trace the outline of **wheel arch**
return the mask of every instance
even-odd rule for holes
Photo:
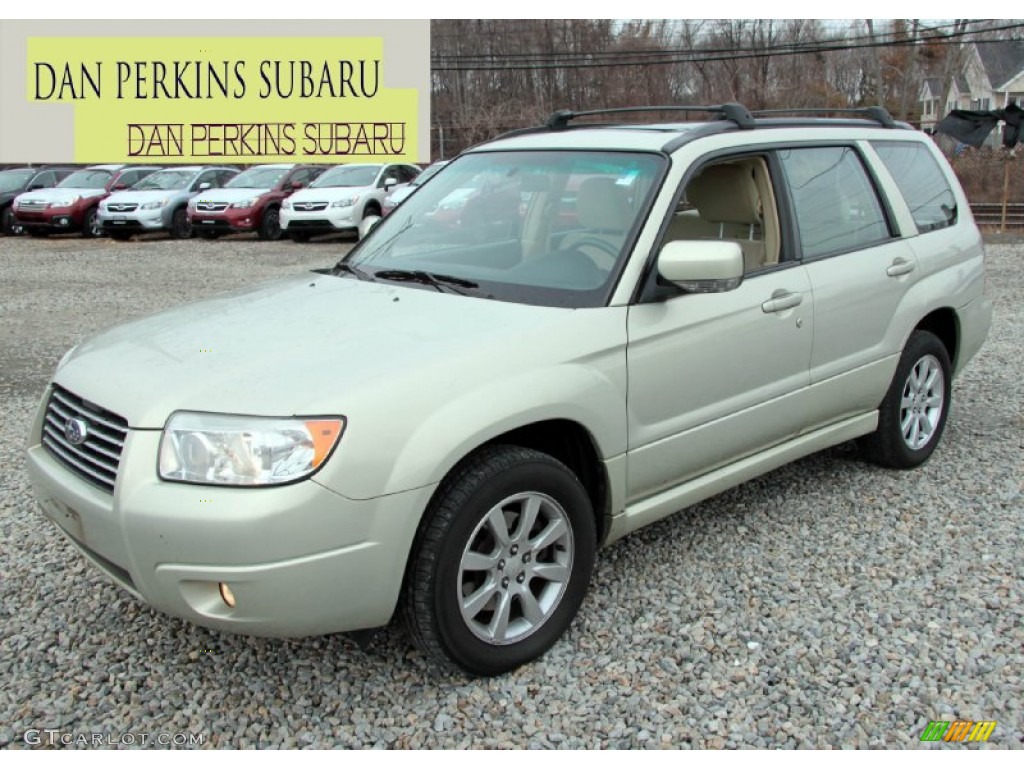
[[[957,370],[960,341],[960,324],[956,311],[949,307],[943,307],[932,311],[919,321],[913,330],[927,331],[938,337],[945,347],[949,357],[952,371]]]

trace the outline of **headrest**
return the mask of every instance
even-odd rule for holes
[[[586,179],[580,186],[577,201],[577,217],[582,228],[621,231],[626,230],[630,223],[630,215],[624,190],[615,184],[614,179],[603,177]]]
[[[686,191],[686,197],[698,210],[701,218],[708,221],[750,224],[760,222],[760,211],[759,196],[749,168],[732,165],[717,165],[705,169],[691,181]]]

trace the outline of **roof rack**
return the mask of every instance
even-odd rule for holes
[[[882,106],[871,106],[859,108],[790,108],[759,110],[752,113],[752,117],[760,117],[776,115],[798,115],[807,114],[811,115],[846,114],[858,115],[875,121],[887,128],[895,128],[899,126],[888,111]]]
[[[567,128],[570,121],[578,117],[635,112],[704,112],[717,114],[719,118],[732,121],[741,129],[753,129],[755,125],[752,115],[743,105],[736,103],[727,103],[722,105],[708,106],[655,106],[612,108],[582,111],[560,110],[552,114],[546,122],[546,127],[551,130],[563,130]]]

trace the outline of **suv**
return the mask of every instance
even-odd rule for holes
[[[84,237],[95,237],[102,234],[98,213],[101,202],[113,191],[129,187],[159,169],[151,166],[96,165],[74,171],[54,187],[27,192],[16,197],[13,204],[16,220],[31,236],[44,237],[50,234],[80,231]]]
[[[505,672],[542,654],[569,626],[587,589],[598,548],[705,498],[815,451],[856,438],[868,458],[902,470],[925,462],[939,444],[950,409],[951,382],[981,347],[990,325],[981,239],[957,179],[930,139],[874,108],[861,119],[756,118],[739,105],[722,105],[712,121],[591,127],[559,112],[543,127],[506,136],[467,151],[385,218],[338,265],[145,318],[97,336],[64,355],[42,399],[30,436],[28,470],[42,510],[90,560],[121,585],[161,610],[217,630],[280,637],[377,628],[399,612],[414,642],[434,658],[482,676]],[[438,220],[433,213],[458,190],[470,190],[460,216]]]
[[[411,165],[350,164],[336,167],[322,174],[305,190],[301,190],[282,203],[281,227],[294,242],[306,242],[312,235],[339,232],[355,233],[365,218],[382,215],[384,197],[391,188],[410,181],[418,175],[420,169]]]
[[[138,233],[166,231],[175,239],[186,239],[192,236],[191,224],[187,214],[187,205],[190,198],[197,193],[224,184],[238,173],[238,169],[221,166],[182,166],[162,170],[150,175],[129,189],[112,195],[99,205],[99,223],[103,231],[114,239],[125,240]]]
[[[188,215],[194,232],[207,239],[214,239],[225,233],[256,231],[260,240],[277,240],[282,236],[279,215],[281,203],[296,190],[307,186],[325,170],[324,166],[285,164],[271,164],[253,167],[237,175],[220,188],[212,189],[191,199],[188,206]]]
[[[64,167],[44,166],[42,167],[20,167],[8,168],[0,171],[0,234],[10,236],[22,234],[24,229],[18,224],[12,205],[14,198],[21,193],[54,186],[60,181],[75,170],[73,167]]]

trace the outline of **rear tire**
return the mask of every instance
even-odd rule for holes
[[[596,527],[590,499],[575,475],[563,463],[539,451],[511,445],[494,445],[483,448],[456,467],[442,483],[421,523],[407,568],[402,603],[403,619],[415,644],[438,663],[455,666],[475,675],[491,676],[505,673],[544,654],[564,633],[577,613],[589,584],[596,552]]]
[[[859,446],[865,458],[881,466],[898,469],[909,469],[923,464],[936,449],[944,430],[951,401],[951,366],[948,352],[940,339],[928,331],[914,331],[909,338],[901,356],[892,382],[880,406],[878,427],[875,432],[860,439]]]

